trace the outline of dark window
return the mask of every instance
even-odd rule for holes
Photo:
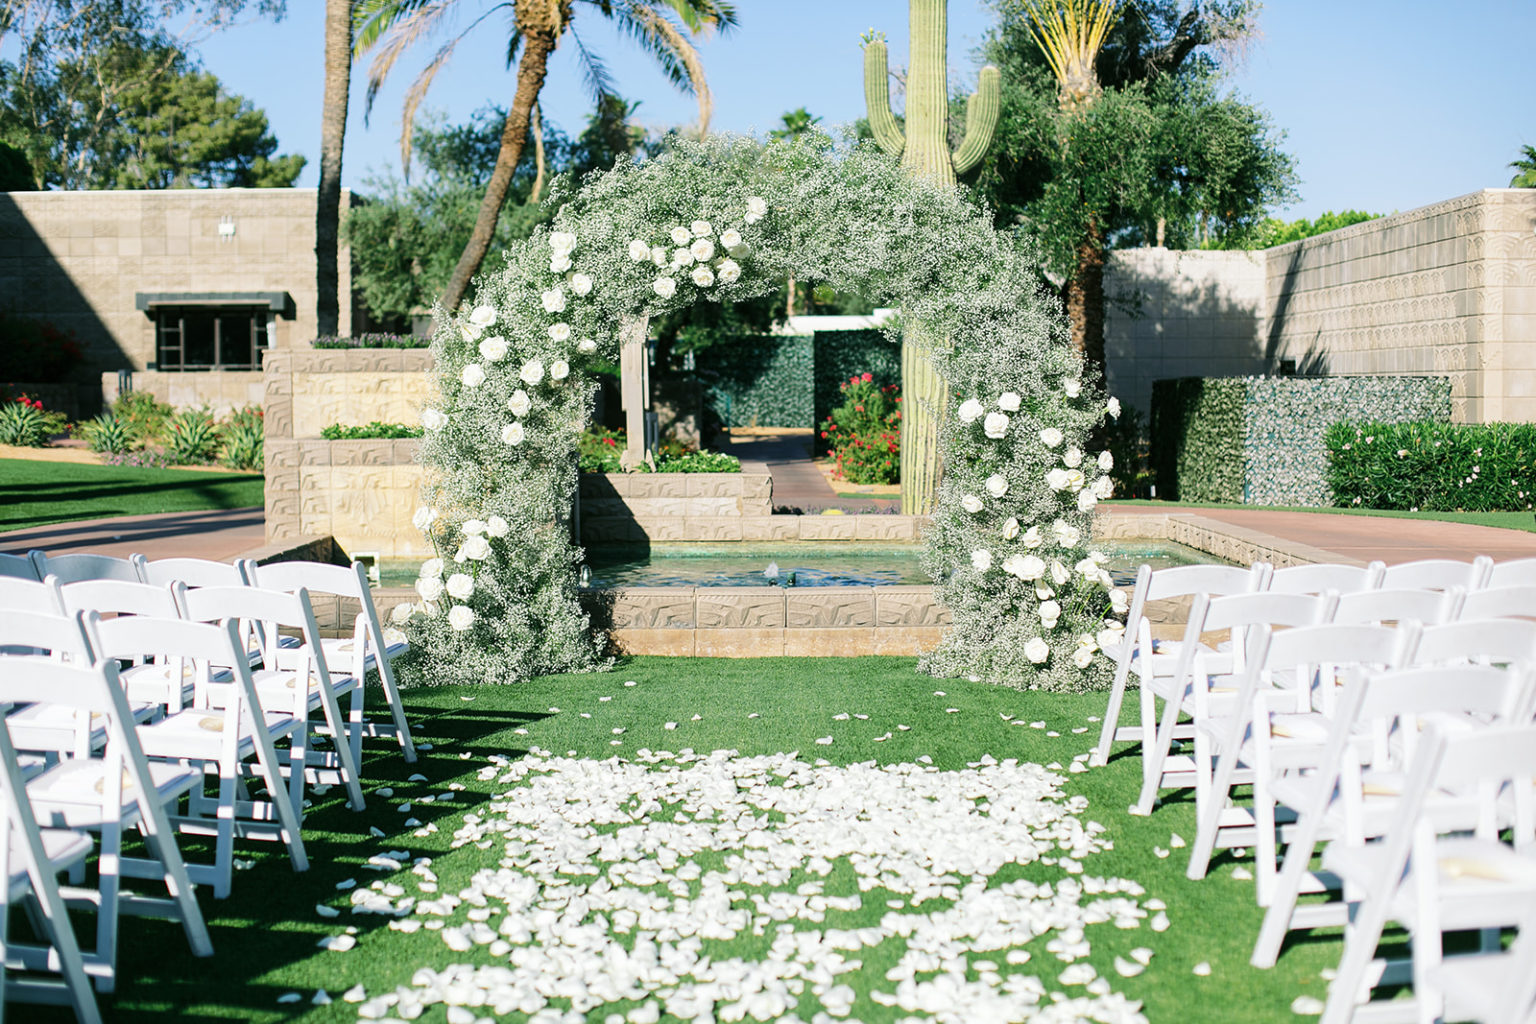
[[[252,370],[260,368],[260,352],[265,331],[267,310],[253,307],[192,306],[186,307],[159,306],[155,308],[158,369],[170,371],[199,371],[217,369]]]

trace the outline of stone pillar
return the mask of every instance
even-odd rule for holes
[[[646,347],[648,331],[648,318],[642,315],[621,317],[619,333],[621,384],[621,406],[625,413],[627,442],[625,451],[620,458],[620,465],[626,471],[633,471],[653,457],[645,448],[645,412],[650,406],[650,387]]]

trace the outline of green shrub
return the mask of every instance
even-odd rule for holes
[[[1107,418],[1102,428],[1105,446],[1112,456],[1113,464],[1110,475],[1114,483],[1114,496],[1121,498],[1149,498],[1154,480],[1151,463],[1146,419],[1134,406],[1125,405],[1119,418]]]
[[[828,445],[827,453],[837,460],[837,474],[855,484],[891,484],[899,481],[900,463],[900,414],[898,385],[877,386],[871,373],[866,372],[850,378],[839,386],[843,401],[820,426],[820,436]]]
[[[349,337],[324,336],[317,338],[312,342],[312,347],[319,349],[377,349],[381,348],[402,349],[430,348],[430,338],[384,333],[368,333]]]
[[[247,407],[231,413],[220,426],[219,462],[230,469],[259,471],[264,468],[264,422],[262,410],[258,407]]]
[[[657,457],[657,472],[674,473],[739,473],[741,468],[739,459],[728,454],[703,451],[691,451],[675,456]]]
[[[47,444],[49,437],[41,402],[34,402],[24,396],[0,406],[0,444],[24,447],[41,447]]]
[[[332,424],[322,429],[321,436],[327,440],[403,439],[420,437],[423,433],[423,427],[396,423],[385,423],[373,421],[366,425],[360,426],[349,426],[338,424]]]
[[[164,446],[167,457],[176,465],[203,465],[212,461],[219,447],[219,432],[213,416],[206,410],[184,410],[173,415],[166,424],[163,433]]]
[[[625,448],[625,432],[621,430],[613,431],[594,425],[583,431],[578,440],[578,464],[581,472],[604,473],[622,473],[619,459]]]
[[[134,436],[127,422],[109,411],[79,425],[79,434],[86,442],[91,451],[109,455],[117,455],[130,451],[136,446]]]
[[[740,473],[740,463],[736,457],[721,453],[698,451],[674,439],[664,440],[655,454],[655,471],[666,473]],[[623,473],[619,460],[627,444],[626,432],[621,429],[611,431],[600,426],[589,426],[578,438],[578,462],[581,472],[602,473]],[[638,472],[651,472],[651,466],[642,464]]]
[[[1336,505],[1389,510],[1461,511],[1524,511],[1536,506],[1536,424],[1499,423],[1478,425],[1420,421],[1394,424],[1375,422],[1336,423],[1327,431],[1328,477]]]
[[[136,447],[142,447],[161,441],[167,425],[175,413],[173,407],[159,401],[151,394],[144,392],[131,392],[119,397],[113,404],[111,413],[125,424]]]
[[[1244,473],[1243,455],[1245,382],[1241,379],[1186,378],[1174,380],[1161,380],[1154,383],[1152,424],[1153,464],[1160,499],[1205,502],[1242,502]]]

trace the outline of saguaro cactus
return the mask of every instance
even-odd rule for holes
[[[906,172],[949,186],[978,163],[989,146],[999,116],[1000,76],[996,67],[986,66],[980,73],[977,91],[968,99],[965,138],[953,155],[948,145],[947,45],[947,0],[909,0],[909,25],[911,53],[906,86],[905,134],[890,109],[887,48],[883,34],[872,32],[865,37],[864,58],[866,103],[870,125],[878,145],[893,156],[900,156]],[[938,425],[948,402],[943,380],[931,362],[927,344],[912,335],[910,326],[902,348],[902,410],[901,451],[902,511],[906,514],[928,514],[935,504],[939,475]]]

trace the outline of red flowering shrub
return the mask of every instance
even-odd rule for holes
[[[820,437],[825,442],[827,454],[837,460],[837,475],[858,484],[886,484],[899,482],[900,456],[900,400],[897,385],[877,386],[871,373],[865,372],[841,384],[844,400],[820,426]]]

